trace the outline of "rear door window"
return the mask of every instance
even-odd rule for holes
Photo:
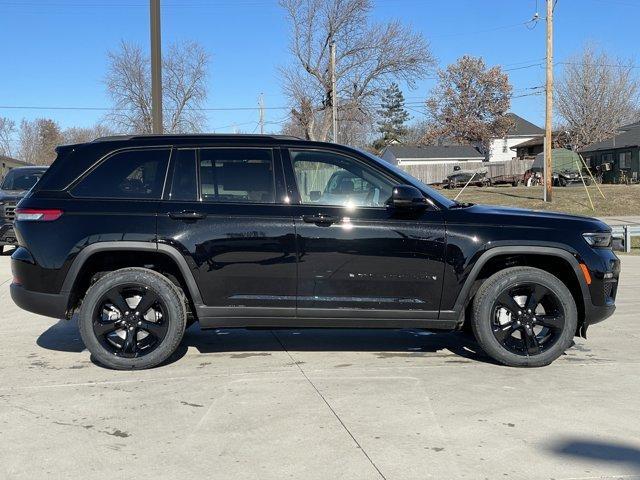
[[[213,148],[201,150],[199,164],[201,199],[206,202],[261,203],[271,204],[276,202],[273,152],[269,149],[253,148]]]
[[[157,199],[161,198],[170,152],[170,148],[156,149],[130,150],[116,153],[108,158],[94,169],[70,191],[73,196],[84,198],[115,198],[138,199]]]

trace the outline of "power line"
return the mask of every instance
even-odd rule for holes
[[[39,10],[45,7],[60,8],[85,8],[89,9],[94,8],[106,8],[110,7],[123,8],[148,8],[148,3],[133,3],[129,2],[125,3],[116,2],[102,3],[72,2],[54,2],[50,3],[38,2],[26,2],[9,1],[5,2],[0,2],[0,7],[8,7],[13,8],[17,7],[36,8]],[[198,2],[191,1],[183,2],[163,2],[162,7],[174,8],[178,7],[183,8],[196,8],[238,6],[246,6],[250,7],[261,6],[277,6],[274,2],[259,0],[246,0],[220,1],[210,0],[212,1]]]
[[[12,109],[35,110],[76,110],[99,111],[131,111],[135,109],[122,108],[79,106],[33,106],[13,105],[0,105],[0,109]],[[188,111],[259,111],[260,107],[219,107],[215,108],[188,108],[182,109]],[[264,107],[264,110],[288,110],[290,107]],[[163,109],[166,111],[174,111],[177,109]]]

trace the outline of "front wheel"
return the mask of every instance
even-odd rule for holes
[[[154,367],[165,361],[175,351],[183,337],[187,318],[186,301],[183,292],[163,275],[151,270],[140,268],[126,268],[108,273],[90,287],[82,303],[78,319],[80,333],[85,345],[99,364],[116,369],[141,369]]]
[[[524,367],[536,367],[548,365],[561,355],[570,347],[577,328],[577,310],[574,299],[565,284],[553,275],[545,271],[530,267],[512,267],[499,272],[484,281],[474,298],[471,325],[476,339],[485,352],[495,360],[505,365]]]

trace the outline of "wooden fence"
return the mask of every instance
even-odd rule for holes
[[[514,159],[504,162],[464,162],[441,164],[407,165],[400,165],[398,166],[416,178],[427,184],[432,184],[441,183],[446,177],[454,172],[454,167],[458,165],[462,171],[486,171],[489,178],[504,175],[520,175],[524,174],[526,170],[530,169],[533,163],[534,159]]]

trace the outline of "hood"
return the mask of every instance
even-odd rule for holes
[[[571,229],[579,229],[585,232],[590,231],[610,231],[611,229],[607,224],[595,218],[584,216],[555,212],[487,205],[473,205],[465,209],[470,215],[478,215],[478,221],[485,224],[488,223],[498,226],[516,226],[536,228],[568,229],[568,223],[572,224]]]
[[[29,191],[23,190],[0,190],[0,201],[16,201],[22,199]]]

